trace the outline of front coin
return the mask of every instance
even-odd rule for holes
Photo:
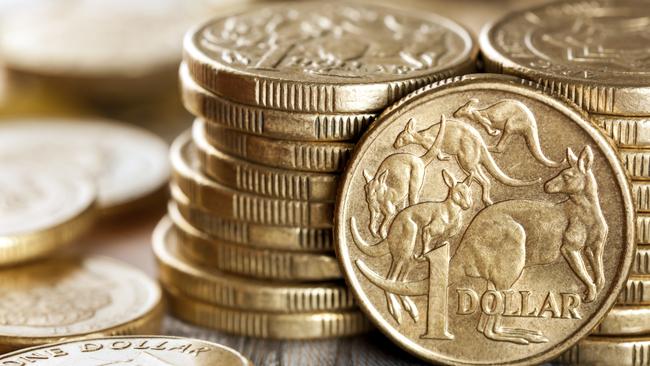
[[[467,76],[421,89],[385,112],[359,143],[344,178],[336,214],[337,251],[347,279],[363,310],[385,334],[400,346],[426,360],[455,365],[482,364],[516,365],[536,364],[557,356],[591,331],[613,305],[629,271],[634,251],[634,213],[628,181],[613,148],[578,110],[525,85],[517,78],[487,74]]]

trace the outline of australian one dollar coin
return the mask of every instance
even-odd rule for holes
[[[387,336],[411,353],[430,361],[454,365],[517,365],[536,364],[555,357],[590,332],[613,305],[629,271],[634,250],[634,214],[628,181],[613,147],[577,108],[551,97],[513,77],[487,74],[466,76],[424,87],[387,110],[362,138],[345,173],[336,215],[337,250],[346,277],[362,309]]]

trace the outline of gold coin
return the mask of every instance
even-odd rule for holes
[[[114,260],[101,257],[82,257],[78,258],[58,257],[32,264],[0,270],[0,351],[4,352],[20,348],[61,341],[72,338],[136,334],[140,333],[153,334],[159,331],[162,314],[161,292],[158,284],[138,270]]]
[[[650,334],[650,307],[646,306],[615,306],[607,315],[604,319],[592,333],[592,335],[605,336],[628,336],[645,335]]]
[[[174,230],[181,243],[180,252],[191,261],[227,272],[264,279],[273,279],[291,281],[311,281],[341,279],[341,273],[336,259],[333,255],[312,253],[305,253],[253,248],[226,242],[207,236],[186,222],[178,210],[171,203],[168,214],[175,225],[175,229],[168,225],[167,230]]]
[[[637,213],[650,213],[650,181],[633,181],[632,184],[632,192],[635,206]]]
[[[626,0],[613,2],[604,0],[588,1],[573,0],[553,3],[512,13],[482,31],[480,41],[487,71],[512,74],[538,82],[549,90],[571,100],[589,112],[614,115],[650,116],[650,104],[646,103],[650,95],[650,62],[647,55],[650,50],[647,34],[647,19],[650,15],[650,8],[644,0]]]
[[[194,123],[193,130],[200,130],[194,134],[204,133],[211,145],[226,153],[252,162],[277,168],[311,172],[329,173],[342,171],[354,146],[354,143],[338,142],[315,142],[280,140],[276,140],[260,136],[251,135],[228,129],[216,124],[197,119]]]
[[[453,21],[428,13],[409,12],[367,4],[303,2],[258,8],[230,17],[216,19],[193,30],[186,36],[184,44],[185,53],[184,57],[193,78],[202,86],[228,99],[239,103],[277,109],[313,113],[364,112],[381,110],[415,89],[439,79],[473,71],[477,52],[476,44],[469,33]]]
[[[457,78],[421,89],[383,113],[360,142],[344,176],[336,214],[335,238],[337,253],[347,281],[361,307],[371,320],[398,345],[429,361],[450,364],[528,365],[541,363],[559,355],[591,331],[615,303],[626,279],[635,253],[634,210],[628,180],[615,150],[583,112],[512,77],[492,74],[478,74]],[[380,197],[388,189],[398,192],[387,202]],[[398,208],[392,212],[385,209],[388,203]]]
[[[118,213],[159,192],[166,185],[170,174],[167,144],[157,136],[143,129],[117,122],[106,120],[64,119],[23,119],[0,123],[0,162],[28,162],[44,168],[59,170],[65,174],[85,175],[94,180],[97,186],[98,206],[102,213]]]
[[[650,247],[646,245],[637,245],[637,250],[630,273],[632,275],[650,275]]]
[[[253,248],[259,248],[285,250],[304,252],[333,252],[332,228],[313,228],[264,225],[243,221],[223,219],[212,214],[199,207],[191,205],[189,200],[178,187],[171,186],[171,191],[174,203],[173,205],[190,225],[197,228],[216,239]]]
[[[632,149],[620,148],[618,150],[624,165],[628,172],[630,178],[634,180],[650,180],[650,151]]]
[[[0,365],[24,365],[47,366],[74,365],[86,366],[103,365],[141,365],[158,366],[173,365],[196,366],[253,366],[250,361],[233,349],[214,343],[196,339],[162,336],[146,336],[142,337],[128,336],[116,336],[118,337],[97,338],[86,340],[76,340],[29,348],[0,356]]]
[[[261,338],[295,340],[318,339],[350,336],[368,332],[372,328],[365,316],[359,311],[299,313],[288,314],[248,311],[223,307],[194,300],[181,295],[179,291],[175,289],[167,288],[170,310],[174,316],[184,321],[197,325],[237,335]]]
[[[612,116],[600,115],[592,114],[591,116],[594,122],[606,132],[608,136],[612,138],[616,142],[617,146],[625,148],[636,148],[645,149],[650,148],[650,118],[646,117],[634,117]]]
[[[622,366],[639,366],[647,364],[648,356],[650,353],[650,338],[620,337],[588,337],[581,341],[562,355],[558,360],[561,364],[587,366],[609,366],[613,365]]]
[[[642,276],[630,276],[620,292],[617,304],[620,305],[650,305],[650,277]],[[631,271],[632,274],[634,271],[634,264]]]
[[[637,244],[650,244],[650,215],[641,213],[637,215],[637,225],[636,229],[637,239]]]
[[[95,217],[94,212],[97,193],[93,182],[81,176],[65,174],[55,170],[17,162],[8,161],[3,163],[0,172],[0,265],[14,264],[41,257],[51,253],[84,234],[90,229]]]
[[[181,235],[176,235],[176,230],[171,230],[172,222],[166,217],[158,226],[153,237],[153,248],[159,264],[160,280],[167,287],[182,289],[183,294],[198,300],[226,307],[244,310],[292,313],[347,310],[356,307],[352,297],[343,282],[302,284],[262,281],[232,275],[196,264],[184,258],[180,253]]]
[[[271,198],[233,190],[223,186],[207,178],[200,173],[200,162],[196,153],[196,147],[192,144],[189,133],[179,137],[172,146],[170,154],[173,168],[172,184],[177,185],[185,194],[192,203],[207,210],[217,216],[225,219],[240,220],[261,224],[285,226],[331,227],[333,218],[333,203],[300,201]]]
[[[222,184],[234,189],[260,195],[292,200],[317,201],[333,201],[336,195],[338,179],[338,175],[334,174],[300,172],[296,171],[271,168],[261,165],[250,163],[223,153],[209,144],[202,129],[194,129],[193,134],[193,140],[202,170],[208,175]]]
[[[345,141],[358,139],[374,119],[375,114],[311,113],[289,112],[245,105],[226,100],[198,86],[191,76],[187,65],[183,63],[180,68],[180,78],[182,86],[182,96],[185,107],[194,115],[205,119],[207,123],[213,123],[245,133],[264,136],[270,138],[288,140],[313,141]]]

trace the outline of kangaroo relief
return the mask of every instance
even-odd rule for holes
[[[411,144],[416,144],[427,150],[426,156],[435,156],[442,160],[453,155],[461,169],[476,180],[482,188],[482,200],[486,206],[491,205],[492,201],[490,192],[491,188],[491,182],[488,175],[494,177],[497,181],[510,186],[526,186],[538,183],[539,179],[528,181],[511,178],[501,170],[492,156],[479,132],[472,126],[457,120],[448,120],[442,115],[440,123],[434,124],[426,129],[418,131],[415,125],[415,121],[410,119],[403,131],[397,137],[393,146],[398,149]]]
[[[520,135],[525,141],[534,158],[542,164],[548,167],[559,167],[560,163],[554,161],[546,157],[542,150],[539,137],[536,119],[534,115],[527,106],[518,101],[506,99],[486,107],[479,108],[479,99],[473,98],[454,113],[454,117],[459,118],[465,118],[471,121],[478,123],[485,128],[489,135],[493,136],[502,135],[496,145],[489,148],[490,152],[501,153],[506,149],[506,145],[513,135]]]

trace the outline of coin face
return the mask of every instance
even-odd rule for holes
[[[368,4],[302,2],[293,4],[263,7],[233,16],[214,20],[188,33],[184,44],[186,61],[193,77],[199,84],[233,101],[279,109],[319,112],[357,112],[381,109],[420,85],[424,85],[444,75],[453,75],[472,69],[476,53],[475,43],[467,31],[450,20],[433,15],[401,11]]]
[[[622,1],[600,0],[593,1],[573,0],[552,3],[541,7],[510,14],[482,32],[481,45],[489,71],[513,74],[538,81],[569,98],[590,112],[612,114],[647,115],[650,111],[647,101],[650,94],[650,61],[647,56],[650,51],[650,35],[647,31],[650,21],[650,8],[646,0],[626,0]]]
[[[21,365],[27,362],[31,365],[40,366],[58,366],[64,364],[74,364],[88,366],[114,365],[123,366],[136,366],[140,365],[157,366],[251,366],[250,361],[233,349],[217,344],[201,340],[186,338],[146,336],[148,337],[111,337],[72,341],[35,347],[0,356],[0,363],[4,365]]]
[[[161,292],[157,284],[140,271],[111,259],[99,257],[87,257],[83,258],[58,258],[18,267],[10,268],[0,271],[0,349],[7,350],[46,343],[73,337],[93,335],[128,334],[139,331],[154,333],[160,324],[160,312]]]
[[[166,143],[148,131],[112,121],[74,120],[60,119],[62,120],[20,120],[0,124],[0,162],[25,162],[38,167],[58,170],[62,172],[86,175],[96,183],[98,192],[98,206],[104,210],[114,210],[152,194],[161,189],[169,178],[170,171],[167,156],[168,149]]]
[[[479,364],[536,364],[555,357],[594,328],[616,300],[626,278],[634,252],[634,213],[628,181],[613,148],[581,112],[510,77],[486,74],[466,76],[424,88],[385,112],[358,145],[344,178],[336,216],[335,236],[344,274],[362,308],[382,331],[405,349],[429,361],[458,365]]]

